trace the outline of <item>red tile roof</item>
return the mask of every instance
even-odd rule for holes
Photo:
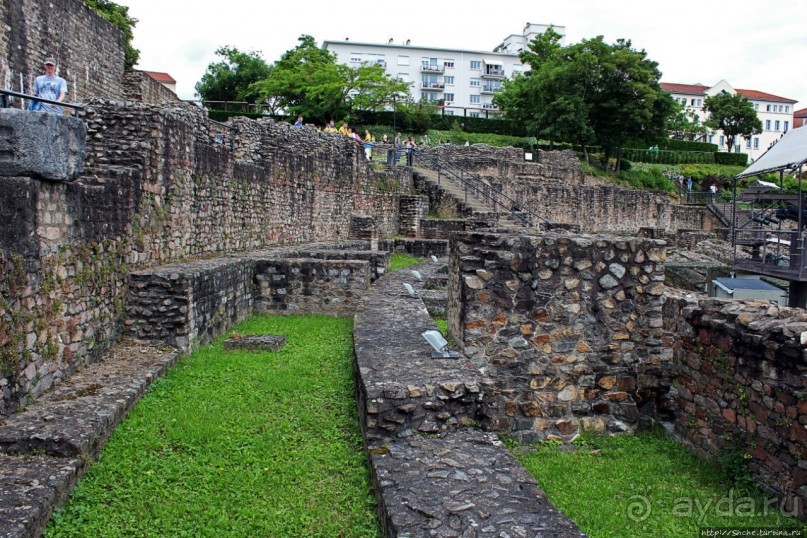
[[[688,84],[668,83],[660,82],[660,87],[664,90],[671,93],[678,93],[696,95],[705,95],[705,91],[710,88],[701,84]]]
[[[700,84],[689,84],[667,83],[662,82],[659,87],[670,93],[686,94],[691,95],[705,95],[705,92],[711,87]],[[786,98],[755,90],[736,89],[737,93],[751,100],[777,101],[791,103],[796,103],[796,100]]]
[[[806,108],[794,111],[794,117],[799,118],[807,118],[807,108]]]
[[[798,101],[766,93],[754,90],[736,89],[737,92],[750,100],[780,101],[782,102],[795,103]]]
[[[176,80],[168,74],[163,72],[143,71],[153,79],[159,82],[169,84],[175,84]]]

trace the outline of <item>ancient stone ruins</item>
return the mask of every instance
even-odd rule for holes
[[[712,300],[686,287],[701,278],[688,264],[676,265],[676,253],[718,243],[726,231],[705,206],[680,204],[663,194],[589,183],[571,152],[539,152],[531,162],[514,148],[444,146],[421,151],[412,167],[368,163],[360,146],[346,137],[268,120],[231,119],[224,128],[208,120],[205,110],[178,100],[139,72],[123,73],[121,37],[78,1],[54,9],[42,0],[5,0],[30,23],[0,37],[0,68],[11,81],[30,79],[51,16],[68,17],[77,32],[93,40],[66,39],[63,56],[76,99],[87,105],[74,116],[43,116],[13,108],[0,111],[0,535],[35,537],[146,387],[183,355],[256,312],[353,315],[357,399],[384,529],[388,536],[582,535],[576,525],[556,510],[495,435],[508,433],[524,441],[552,438],[569,441],[581,432],[631,433],[659,425],[699,454],[709,458],[732,446],[748,447],[750,469],[765,491],[802,516],[807,498],[807,314],[765,302]],[[487,208],[438,172],[443,165],[457,167],[512,203],[508,208]],[[462,357],[434,359],[420,333],[435,326],[427,311],[444,313]],[[424,258],[418,281],[408,271],[388,272],[390,255],[398,250]],[[525,227],[517,214],[525,209],[542,219]],[[215,141],[222,128],[228,133],[225,145]]]

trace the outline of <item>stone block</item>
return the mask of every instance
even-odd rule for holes
[[[13,109],[0,109],[0,176],[24,176],[53,181],[69,181],[75,179],[83,170],[84,165],[85,143],[87,129],[83,122],[76,117]]]

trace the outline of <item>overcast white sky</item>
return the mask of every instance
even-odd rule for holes
[[[275,0],[261,3],[245,0],[115,0],[129,7],[130,15],[139,20],[134,32],[134,44],[141,52],[138,69],[167,72],[176,79],[180,98],[194,99],[194,87],[212,61],[217,61],[214,50],[227,44],[243,51],[258,51],[270,65],[286,51],[296,46],[299,35],[312,35],[320,45],[325,39],[385,43],[392,37],[399,44],[410,38],[412,45],[489,51],[508,35],[521,33],[527,22],[565,26],[568,44],[602,35],[611,44],[619,38],[631,39],[634,49],[644,49],[662,70],[662,82],[714,84],[725,78],[734,88],[757,90],[799,101],[795,108],[807,108],[807,78],[804,74],[804,63],[807,58],[807,0],[674,0],[666,2],[631,0],[511,0],[507,1],[483,0],[457,3],[416,0],[393,1]]]

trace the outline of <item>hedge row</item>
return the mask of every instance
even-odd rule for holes
[[[747,166],[748,162],[748,155],[744,153],[734,153],[716,152],[714,155],[716,164],[739,166]]]

